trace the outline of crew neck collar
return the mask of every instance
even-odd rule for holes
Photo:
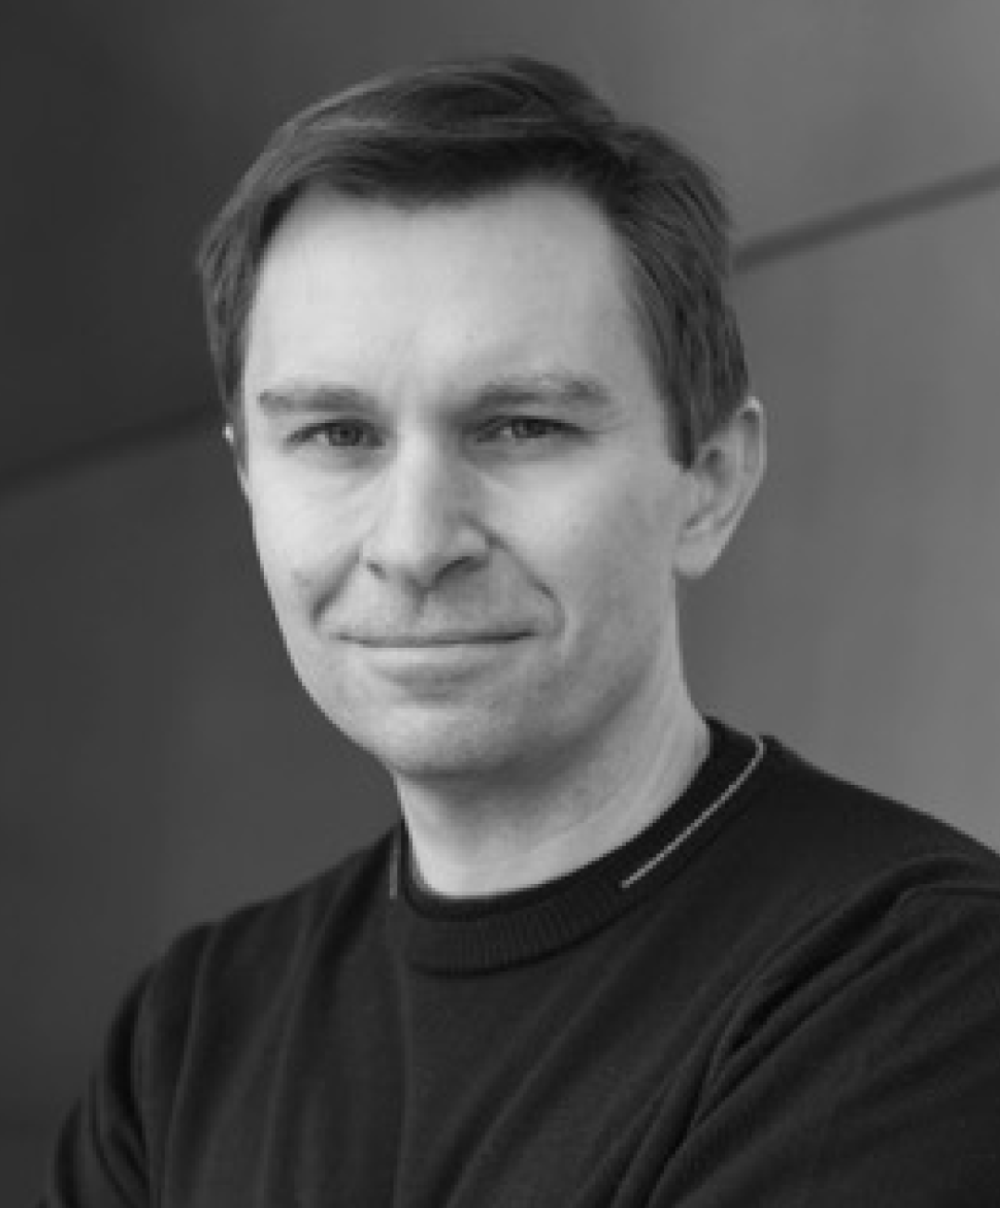
[[[457,899],[439,897],[418,885],[411,874],[411,855],[404,824],[400,821],[393,836],[390,876],[390,922],[399,954],[414,967],[428,971],[456,974],[482,972],[530,962],[574,943],[606,925],[665,885],[756,789],[758,764],[765,751],[763,742],[733,730],[715,719],[707,719],[710,736],[709,754],[683,794],[632,840],[577,870],[537,886],[483,898]]]

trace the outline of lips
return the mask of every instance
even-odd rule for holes
[[[407,699],[442,702],[458,700],[456,693],[498,675],[513,673],[513,669],[523,664],[523,651],[531,648],[518,640],[529,636],[528,632],[505,629],[437,629],[430,632],[370,631],[352,632],[345,642],[356,652],[366,675],[391,686],[394,700],[401,692]]]
[[[418,649],[440,647],[495,644],[514,641],[526,636],[525,631],[457,631],[448,630],[426,634],[370,634],[366,633],[345,635],[346,639],[357,644],[378,649]]]

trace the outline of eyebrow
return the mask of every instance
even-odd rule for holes
[[[583,407],[589,409],[604,409],[613,405],[614,399],[607,386],[597,378],[568,373],[557,372],[503,377],[486,383],[473,394],[473,406],[477,409],[526,406],[539,403],[568,407]]]
[[[614,398],[606,385],[595,377],[561,372],[547,372],[536,374],[520,374],[500,377],[485,383],[471,392],[470,409],[475,412],[542,404],[564,408],[608,409],[614,405]],[[381,408],[378,399],[370,393],[357,387],[332,383],[303,383],[262,390],[257,397],[259,408],[270,416],[362,410],[376,411]]]
[[[350,409],[374,409],[377,405],[376,399],[365,391],[349,386],[329,384],[293,384],[283,388],[262,390],[257,397],[258,406],[265,414],[276,416],[306,413],[325,413]]]

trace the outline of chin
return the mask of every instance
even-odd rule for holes
[[[367,751],[395,777],[414,780],[459,779],[488,777],[510,769],[525,758],[525,739],[509,732],[511,728],[492,719],[445,716],[434,718],[383,719],[377,726],[360,726],[354,718],[348,725],[337,719],[331,719],[355,742]]]

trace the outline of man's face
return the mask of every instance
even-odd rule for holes
[[[628,312],[620,250],[602,215],[583,198],[563,189],[528,185],[469,203],[409,210],[312,193],[295,205],[267,251],[249,324],[244,393],[247,451],[243,477],[265,579],[294,665],[306,688],[329,719],[404,779],[515,777],[557,768],[667,702],[681,685],[675,626],[674,565],[689,483],[668,451],[664,411]]]

